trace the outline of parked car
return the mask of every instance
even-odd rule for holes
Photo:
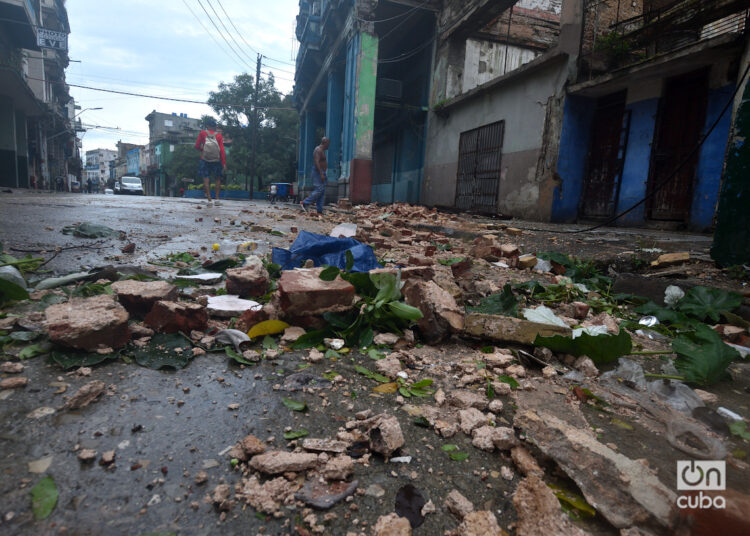
[[[113,189],[107,188],[104,190],[104,194],[107,195],[113,195],[114,193]]]
[[[123,194],[144,195],[142,183],[140,177],[128,176],[123,176],[117,182],[115,186],[115,193]]]
[[[81,191],[81,185],[79,181],[71,181],[71,185],[70,186],[71,192],[76,193],[80,193]]]

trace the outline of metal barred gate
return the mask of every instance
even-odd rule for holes
[[[497,212],[503,139],[504,135],[504,120],[461,133],[459,144],[459,154],[455,204],[458,209],[474,212],[493,214]]]

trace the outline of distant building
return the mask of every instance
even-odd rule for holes
[[[86,179],[99,184],[100,189],[104,188],[111,178],[112,171],[116,165],[117,155],[117,151],[102,148],[86,151],[86,162],[85,166],[86,172]]]
[[[178,187],[177,178],[168,176],[164,171],[164,166],[168,164],[177,145],[186,144],[194,144],[201,129],[200,120],[188,117],[185,113],[178,113],[167,114],[153,111],[145,118],[149,123],[149,147],[148,154],[145,158],[149,161],[147,173],[143,177],[145,181],[145,188],[154,195],[169,195],[169,192]]]
[[[51,187],[57,177],[63,177],[68,185],[80,170],[79,148],[75,135],[74,112],[76,108],[65,80],[65,70],[69,62],[66,42],[70,29],[64,0],[0,0],[0,187]],[[45,43],[44,48],[38,45],[36,27],[54,31],[65,36],[65,42]]]

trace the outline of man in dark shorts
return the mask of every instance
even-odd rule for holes
[[[327,178],[327,164],[326,151],[331,143],[327,137],[323,137],[320,145],[315,148],[313,154],[313,164],[312,177],[314,185],[314,190],[309,196],[300,203],[302,210],[307,213],[306,206],[316,202],[317,213],[323,215],[323,207]]]
[[[215,181],[215,205],[220,205],[221,180],[226,170],[226,159],[224,145],[222,136],[216,129],[216,120],[208,117],[205,121],[205,129],[201,131],[194,147],[201,152],[201,158],[198,171],[199,177],[203,179],[205,197],[208,207],[212,205],[210,189],[210,181],[212,177]]]

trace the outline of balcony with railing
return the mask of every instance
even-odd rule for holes
[[[608,17],[601,10],[606,3],[595,3],[599,11],[589,10],[585,13],[584,32],[580,61],[580,74],[583,79],[589,79],[608,72],[646,62],[695,45],[712,41],[731,41],[745,34],[750,13],[750,0],[678,0],[671,2],[644,2],[645,6],[661,5],[646,8],[642,13],[624,18],[619,17],[619,5],[615,16]],[[603,26],[600,20],[612,20],[611,24]]]

